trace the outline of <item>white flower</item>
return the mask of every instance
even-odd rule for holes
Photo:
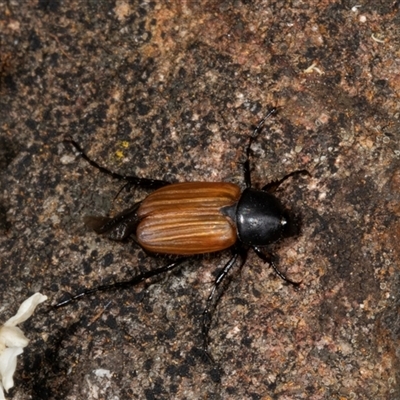
[[[23,352],[23,348],[27,346],[29,341],[25,336],[21,329],[16,326],[29,318],[33,313],[37,305],[41,303],[48,298],[40,293],[36,293],[22,303],[16,315],[12,317],[1,326],[0,327],[0,400],[5,400],[3,388],[6,392],[14,385],[13,376],[16,369],[17,356]]]

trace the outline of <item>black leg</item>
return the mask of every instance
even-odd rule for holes
[[[145,272],[136,276],[129,280],[117,282],[108,285],[104,285],[98,286],[94,288],[84,290],[80,293],[70,297],[69,298],[54,305],[55,309],[64,306],[65,306],[75,301],[79,300],[83,297],[100,291],[111,291],[125,288],[130,287],[137,285],[146,280],[157,275],[170,271],[178,266],[188,258],[182,258],[176,260],[168,265]]]
[[[171,183],[163,180],[152,179],[126,175],[119,174],[109,170],[101,166],[96,162],[88,157],[78,143],[72,140],[66,140],[63,142],[69,143],[79,152],[80,156],[88,162],[92,166],[102,172],[111,176],[116,179],[125,181],[130,185],[135,185],[141,187],[145,189],[157,189],[170,184]]]
[[[122,241],[128,238],[131,234],[135,235],[137,224],[138,226],[139,220],[137,214],[137,210],[139,209],[141,202],[138,202],[128,209],[121,212],[114,217],[90,216],[83,217],[86,225],[99,234],[107,233],[109,238],[116,241]]]
[[[202,325],[203,341],[203,349],[207,357],[213,362],[213,359],[208,351],[209,339],[209,332],[212,320],[213,313],[222,294],[229,284],[225,279],[238,260],[238,258],[241,258],[239,269],[243,266],[246,260],[247,254],[247,249],[239,247],[234,249],[234,253],[232,257],[220,272],[217,277],[211,292],[207,300],[206,308],[203,312],[203,321]],[[221,287],[222,282],[226,282],[226,286]]]
[[[304,170],[297,170],[290,173],[286,175],[281,179],[276,181],[273,181],[269,183],[262,188],[262,190],[271,193],[275,192],[276,189],[285,181],[289,178],[294,176],[301,175],[306,175],[310,177],[311,177],[311,175],[308,171],[303,169]]]
[[[286,282],[291,284],[297,287],[302,283],[300,282],[302,281],[298,282],[293,281],[285,276],[282,272],[280,272],[273,260],[271,254],[264,254],[260,248],[256,246],[252,246],[253,249],[259,258],[270,265],[274,271],[280,278]]]
[[[257,126],[250,137],[248,145],[246,149],[246,159],[244,163],[243,162],[244,176],[245,183],[247,188],[251,188],[251,177],[250,158],[251,146],[253,142],[257,137],[259,134],[261,129],[265,122],[271,115],[275,114],[277,110],[276,108],[272,108],[263,118],[258,124]]]

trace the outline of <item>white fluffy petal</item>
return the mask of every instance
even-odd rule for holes
[[[23,322],[29,318],[33,313],[37,305],[43,302],[48,298],[40,293],[36,293],[22,303],[16,315],[10,318],[3,326],[15,326]]]
[[[16,326],[29,318],[33,313],[37,306],[48,298],[40,293],[36,293],[22,303],[16,315],[8,320],[4,325],[0,326],[0,400],[5,400],[4,391],[8,391],[14,385],[13,376],[16,369],[17,360],[17,356],[23,352],[23,347],[27,346],[29,342],[21,329]]]
[[[15,326],[2,326],[0,329],[0,342],[8,347],[26,347],[30,341],[26,337],[21,329]]]
[[[5,400],[5,398],[3,388],[1,382],[0,383],[0,400]]]
[[[17,356],[23,352],[22,348],[13,347],[15,348],[8,348],[4,350],[0,357],[0,374],[2,381],[2,385],[7,392],[14,384],[13,379],[13,375],[16,369]]]

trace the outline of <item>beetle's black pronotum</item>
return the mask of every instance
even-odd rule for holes
[[[148,253],[174,256],[169,264],[139,275],[130,280],[88,289],[57,304],[60,307],[91,293],[135,285],[147,279],[175,268],[190,256],[219,251],[231,248],[233,253],[231,258],[217,276],[214,286],[207,300],[207,304],[203,314],[203,325],[204,349],[207,354],[209,332],[212,313],[223,291],[222,283],[234,265],[243,266],[250,248],[265,262],[269,263],[279,277],[295,285],[299,284],[288,279],[277,269],[270,253],[265,253],[262,248],[291,234],[291,222],[288,215],[277,198],[272,193],[283,181],[294,175],[308,172],[304,170],[292,172],[280,180],[266,185],[260,190],[251,187],[250,164],[250,148],[253,141],[258,135],[266,119],[277,110],[272,109],[258,124],[249,140],[246,150],[246,159],[243,165],[246,189],[242,192],[238,185],[225,182],[196,182],[172,183],[165,181],[117,174],[102,167],[88,157],[76,142],[68,141],[79,151],[80,155],[94,167],[116,178],[147,189],[155,189],[145,199],[112,218],[91,216],[85,218],[85,223],[97,233],[107,233],[111,239],[120,241],[130,237]]]

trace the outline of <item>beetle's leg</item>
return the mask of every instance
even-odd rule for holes
[[[291,284],[297,287],[302,283],[300,282],[302,281],[298,282],[293,281],[285,276],[278,268],[274,262],[271,254],[265,254],[260,248],[256,246],[252,246],[253,249],[259,258],[270,265],[274,271],[280,278],[286,282]]]
[[[137,202],[130,209],[125,210],[113,217],[93,216],[84,216],[84,223],[98,234],[108,233],[108,237],[113,240],[122,241],[132,234],[134,234],[139,221],[137,214],[137,211],[140,206],[141,202]]]
[[[253,142],[258,136],[260,132],[262,127],[267,119],[273,114],[275,114],[277,110],[276,108],[272,108],[262,119],[258,124],[250,137],[249,142],[246,149],[246,159],[243,164],[244,176],[245,183],[247,188],[251,188],[251,177],[250,158],[251,146]]]
[[[146,280],[157,275],[170,271],[178,266],[188,258],[180,258],[163,267],[157,268],[153,270],[147,271],[134,277],[131,279],[110,284],[106,285],[101,285],[94,288],[88,289],[83,290],[82,292],[70,297],[63,301],[58,302],[54,307],[57,308],[67,305],[75,301],[79,300],[83,297],[100,291],[111,291],[125,288],[130,287],[137,285]]]
[[[247,254],[247,249],[240,247],[236,247],[233,256],[219,273],[214,283],[214,285],[210,294],[208,297],[205,310],[203,312],[202,332],[203,336],[203,350],[208,358],[213,362],[213,359],[208,351],[209,339],[209,332],[212,320],[213,313],[216,307],[218,302],[227,286],[229,285],[230,281],[225,279],[237,261],[240,256],[241,260],[238,268],[241,269],[244,264],[246,260]],[[226,282],[224,286],[221,286],[222,282]]]
[[[311,177],[311,175],[307,170],[303,169],[304,170],[297,170],[290,173],[286,175],[281,179],[276,181],[273,181],[264,186],[261,190],[271,193],[275,192],[276,189],[284,182],[289,178],[294,176],[301,175],[306,175],[310,177]]]
[[[170,184],[172,182],[169,182],[162,180],[143,178],[121,174],[119,174],[107,169],[88,157],[78,143],[73,140],[66,140],[63,142],[69,143],[77,150],[81,157],[85,160],[92,166],[102,172],[111,176],[116,179],[126,181],[128,185],[133,185],[141,187],[145,189],[157,189]]]

